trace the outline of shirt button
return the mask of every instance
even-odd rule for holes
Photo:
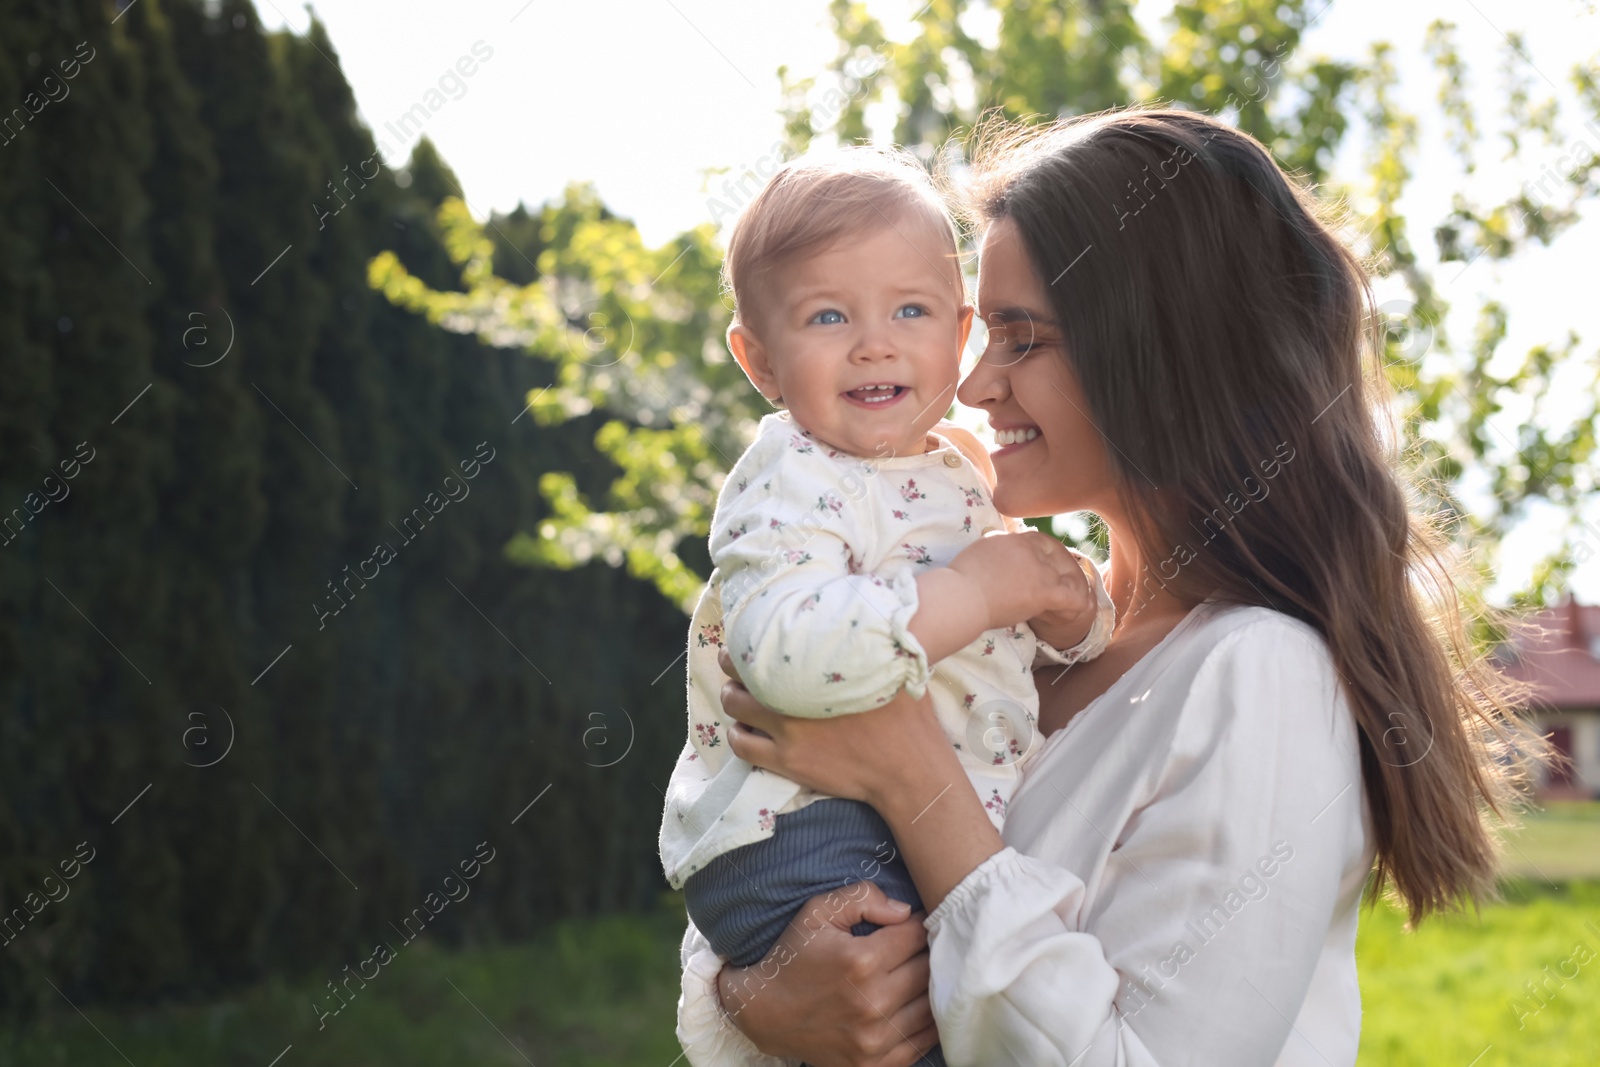
[[[961,465],[961,461],[958,455],[954,453],[947,453],[944,457],[943,461],[947,467],[956,468]]]

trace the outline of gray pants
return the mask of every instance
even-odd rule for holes
[[[871,806],[855,801],[829,797],[777,818],[772,836],[718,856],[685,882],[685,898],[690,917],[718,954],[738,966],[749,966],[763,959],[809,899],[861,881],[872,881],[888,896],[921,910],[921,901],[886,823]],[[932,1067],[944,1067],[943,1055],[935,1047],[918,1063]],[[859,937],[879,928],[864,921],[851,928]]]

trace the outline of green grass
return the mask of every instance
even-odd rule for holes
[[[1600,802],[1551,802],[1505,837],[1504,859],[1509,874],[1503,902],[1484,907],[1480,913],[1427,920],[1415,931],[1405,931],[1402,914],[1384,904],[1362,915],[1357,950],[1364,1011],[1360,1062],[1395,1067],[1537,1064],[1541,1067],[1589,1067],[1600,1060]],[[1524,986],[1529,982],[1544,986],[1537,1000]],[[1573,953],[1581,943],[1588,952]]]
[[[31,1027],[0,1030],[0,1067],[64,1064],[123,1064],[108,1040],[137,1067],[219,1064],[265,1067],[291,1043],[278,1067],[437,1067],[441,1065],[575,1067],[620,1064],[666,1067],[680,1054],[673,1033],[682,906],[669,902],[657,915],[615,917],[571,923],[530,944],[446,952],[421,940],[407,947],[319,1031],[311,1002],[334,972],[309,975],[300,983],[274,982],[207,1003],[88,1012],[93,1025],[65,1005]],[[1467,915],[1426,921],[1417,931],[1404,931],[1403,916],[1385,904],[1363,913],[1357,947],[1364,1007],[1361,1063],[1384,1067],[1497,1067],[1514,1064],[1566,1067],[1595,1064],[1600,1046],[1600,804],[1564,804],[1531,817],[1506,852],[1513,873],[1504,901]],[[1574,948],[1582,942],[1595,954],[1573,974]],[[1545,982],[1541,1004],[1523,986]],[[1567,960],[1568,979],[1551,978]]]
[[[1485,907],[1480,913],[1425,921],[1416,931],[1403,930],[1404,915],[1385,904],[1362,916],[1357,948],[1364,1009],[1360,1062],[1388,1067],[1494,1067],[1536,1064],[1542,1067],[1593,1067],[1600,1046],[1600,882],[1578,882],[1559,888],[1521,881],[1507,886],[1505,903]],[[1524,985],[1545,983],[1539,1000],[1529,994]],[[1571,978],[1550,977],[1563,969]],[[1579,944],[1588,950],[1574,955]]]
[[[446,952],[420,939],[405,948],[362,990],[340,1014],[327,1018],[321,1031],[311,1002],[334,972],[316,975],[299,984],[271,983],[230,998],[200,1005],[173,1005],[141,1011],[89,1011],[95,1028],[68,1006],[27,1030],[0,1031],[0,1066],[17,1067],[57,1064],[124,1064],[124,1056],[138,1067],[190,1067],[213,1064],[265,1067],[291,1044],[277,1067],[436,1067],[536,1064],[540,1067],[597,1067],[621,1064],[668,1065],[681,1053],[672,1029],[678,984],[677,943],[682,931],[682,912],[666,911],[650,917],[624,916],[568,924],[533,944]]]

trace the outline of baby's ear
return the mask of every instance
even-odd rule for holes
[[[776,377],[773,373],[767,352],[754,332],[745,324],[736,322],[728,327],[727,342],[730,351],[756,389],[770,400],[777,400],[780,390]]]
[[[964,352],[969,338],[975,315],[975,308],[969,304],[963,304],[958,311],[960,338],[958,345],[958,354]]]

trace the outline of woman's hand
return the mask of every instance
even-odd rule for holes
[[[726,735],[732,752],[740,758],[830,796],[866,801],[888,817],[883,800],[926,792],[920,802],[926,804],[951,781],[965,782],[965,775],[941,729],[927,695],[914,699],[903,692],[882,706],[867,712],[822,719],[784,716],[761,705],[742,684],[726,648],[719,651],[718,662],[729,678],[721,692],[723,711],[736,722]]]
[[[929,973],[925,929],[905,904],[890,900],[873,883],[863,882],[811,899],[765,959],[747,968],[725,966],[717,979],[722,1002],[737,1026],[765,1053],[799,1058],[819,1067],[907,1067],[938,1041],[927,993]],[[852,937],[849,929],[860,920],[884,927],[864,937]]]

